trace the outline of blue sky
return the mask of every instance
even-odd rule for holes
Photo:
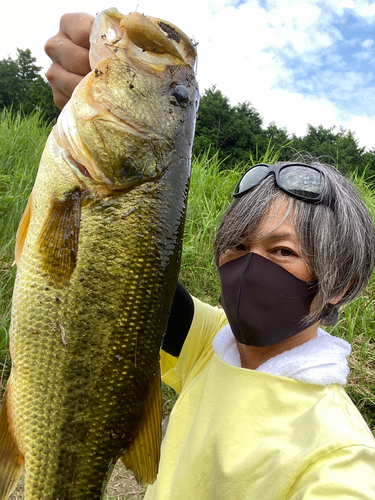
[[[30,48],[39,65],[48,68],[49,60],[43,51],[45,41],[57,32],[62,13],[82,11],[95,15],[98,11],[114,6],[124,13],[134,10],[167,20],[177,25],[198,43],[198,79],[202,91],[215,84],[230,100],[232,105],[249,100],[263,118],[265,126],[272,121],[289,132],[304,136],[308,124],[341,127],[352,130],[360,145],[370,148],[375,146],[375,0],[192,0],[182,3],[172,0],[145,0],[120,2],[97,0],[66,0],[56,6],[49,0],[20,0],[17,4],[18,17],[15,22],[14,4],[7,2],[2,8],[0,36],[0,58],[16,55],[16,47]]]
[[[375,47],[374,40],[375,34],[374,25],[375,18],[368,19],[347,11],[341,16],[334,16],[331,24],[327,27],[326,32],[330,37],[322,48],[317,48],[313,43],[310,50],[306,49],[302,55],[292,46],[286,55],[284,52],[284,64],[287,72],[275,81],[274,87],[283,89],[312,97],[326,98],[337,106],[340,119],[345,120],[348,114],[363,114],[369,118],[374,115],[375,105]],[[272,47],[274,54],[278,52],[277,47]]]

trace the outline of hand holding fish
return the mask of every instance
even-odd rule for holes
[[[89,57],[89,37],[94,17],[88,14],[83,13],[63,14],[60,23],[59,32],[48,40],[45,46],[45,51],[52,61],[51,67],[47,71],[46,76],[51,86],[53,92],[54,102],[59,109],[63,108],[70,98],[75,87],[90,70]]]

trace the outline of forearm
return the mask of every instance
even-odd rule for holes
[[[173,356],[178,357],[188,333],[193,320],[194,312],[194,303],[192,297],[184,287],[178,282],[169,318],[167,330],[163,341],[162,348],[164,351]]]

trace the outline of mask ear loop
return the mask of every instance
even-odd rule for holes
[[[244,344],[246,345],[250,345],[247,340],[242,327],[240,316],[240,306],[243,287],[245,274],[249,266],[252,256],[254,255],[253,252],[250,252],[247,259],[246,264],[242,272],[241,277],[240,284],[238,301],[237,306],[237,321],[241,335]]]

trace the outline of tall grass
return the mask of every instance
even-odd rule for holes
[[[4,108],[0,113],[0,355],[6,353],[10,315],[10,303],[15,274],[15,268],[12,264],[14,260],[14,241],[17,227],[33,185],[41,154],[43,150],[49,130],[39,113],[24,118],[20,113],[14,114]]]
[[[230,195],[232,187],[238,177],[238,171],[221,171],[217,155],[210,157],[206,154],[194,160],[185,229],[180,280],[193,295],[212,304],[216,304],[220,293],[220,289],[217,277],[216,267],[213,258],[213,247],[216,228],[221,215],[230,202]]]
[[[9,357],[7,349],[11,296],[16,268],[12,266],[15,233],[34,181],[40,158],[49,130],[38,114],[25,118],[3,111],[0,115],[0,377],[6,379],[9,368]],[[218,277],[213,260],[213,244],[217,225],[222,213],[231,201],[231,194],[236,182],[246,166],[243,165],[232,171],[221,170],[222,166],[216,157],[206,154],[194,160],[184,240],[184,245],[180,279],[193,295],[212,304],[217,304],[220,292]],[[352,345],[353,351],[350,361],[352,370],[348,387],[348,392],[364,416],[371,428],[375,431],[375,280],[374,276],[362,296],[344,309],[341,313],[339,324],[329,330],[334,334],[348,340]],[[361,193],[375,220],[375,195],[371,187],[360,178],[354,177],[354,181]],[[255,159],[259,161],[276,161],[277,157],[270,146],[266,157]],[[166,401],[166,411],[173,405],[173,397],[169,392]]]
[[[339,322],[327,331],[348,341],[352,346],[352,353],[349,360],[351,371],[347,391],[375,434],[375,274],[374,272],[367,287],[361,296],[341,310]],[[351,179],[358,189],[374,221],[375,221],[375,193],[372,186],[361,177],[353,174]]]

